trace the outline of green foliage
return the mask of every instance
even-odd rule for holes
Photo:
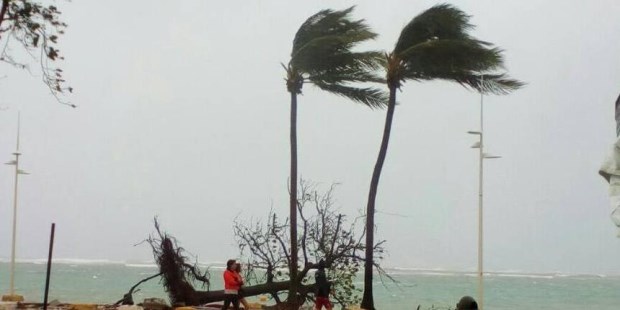
[[[356,52],[352,50],[359,44],[377,37],[376,33],[372,32],[364,20],[353,20],[349,17],[353,7],[341,11],[323,10],[310,17],[301,26],[294,37],[290,61],[286,67],[287,73],[287,87],[289,92],[300,93],[304,82],[309,82],[323,90],[346,97],[373,108],[379,108],[385,105],[387,97],[382,91],[372,88],[358,88],[350,83],[377,82],[381,83],[385,80],[373,73],[380,67],[382,54],[374,51]]]
[[[412,19],[402,30],[394,49],[394,53],[400,54],[415,44],[426,41],[432,38],[454,40],[472,40],[467,32],[475,27],[469,23],[470,17],[450,4],[439,4],[425,11]]]
[[[333,287],[333,299],[338,303],[344,307],[348,305],[356,305],[360,303],[362,290],[355,286],[354,282],[356,279],[356,274],[359,272],[363,265],[361,261],[355,260],[351,261],[349,260],[345,260],[337,265],[332,265],[328,272],[328,277],[331,279],[335,279]]]
[[[485,42],[472,37],[468,32],[475,27],[469,23],[470,16],[449,4],[440,4],[429,9],[412,19],[403,29],[392,53],[387,56],[388,83],[394,87],[400,87],[403,82],[407,80],[421,81],[426,80],[440,79],[457,82],[462,85],[484,93],[506,94],[523,86],[522,82],[509,78],[504,74],[492,74],[495,70],[503,69],[503,58],[501,49],[493,47],[491,43]]]
[[[73,92],[72,87],[67,86],[63,74],[63,70],[56,66],[52,66],[50,62],[56,62],[64,59],[58,47],[58,38],[64,34],[67,24],[60,20],[61,13],[55,5],[44,5],[31,0],[4,0],[0,12],[0,41],[3,45],[0,55],[0,60],[16,67],[26,69],[27,65],[12,54],[11,46],[15,44],[20,46],[34,58],[39,58],[43,82],[47,85],[54,96],[60,101],[59,95],[65,92]],[[40,55],[36,56],[37,51]]]

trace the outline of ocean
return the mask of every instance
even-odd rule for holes
[[[557,310],[575,310],[579,309],[616,310],[620,309],[620,276],[541,274],[491,273],[485,276],[485,310],[513,310],[534,309]],[[113,303],[121,298],[136,282],[158,272],[154,264],[132,264],[103,261],[64,260],[53,264],[49,299],[77,303]],[[474,273],[396,269],[386,269],[398,283],[392,283],[387,280],[382,283],[378,276],[374,285],[376,309],[415,309],[420,304],[422,309],[453,309],[457,301],[464,295],[476,296],[477,279]],[[25,296],[27,301],[42,302],[45,280],[46,264],[44,260],[35,260],[27,262],[19,262],[16,267],[16,292]],[[137,303],[147,297],[159,297],[168,300],[157,278],[140,285],[141,290],[133,295]],[[0,294],[7,294],[9,287],[9,263],[0,261]],[[222,289],[221,275],[222,270],[219,266],[210,268],[212,276],[212,289]]]

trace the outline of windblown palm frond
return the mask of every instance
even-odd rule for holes
[[[305,82],[312,83],[324,90],[346,97],[374,108],[383,106],[387,100],[387,96],[377,89],[367,88],[358,88],[350,84],[369,82],[384,83],[385,79],[375,74],[383,57],[381,53],[375,51],[357,52],[352,51],[360,43],[376,38],[377,34],[372,32],[364,20],[351,20],[350,14],[355,7],[351,7],[342,11],[323,10],[307,19],[298,30],[294,39],[290,62],[288,66],[289,76],[294,76],[303,79],[303,83],[292,83],[288,79],[288,85],[299,85],[297,91],[301,93],[301,85]],[[362,98],[366,93],[371,98]],[[383,100],[384,104],[380,104],[378,100]]]
[[[363,104],[371,108],[383,108],[386,103],[386,98],[385,93],[378,89],[369,87],[365,88],[351,87],[338,84],[326,84],[318,83],[315,85],[324,90],[330,92],[337,95],[343,96],[352,100]]]
[[[451,73],[444,76],[438,74],[434,79],[439,79],[456,82],[467,88],[471,88],[482,93],[490,93],[498,95],[505,95],[520,88],[526,84],[522,82],[514,79],[508,78],[506,74],[483,74],[461,73]]]
[[[475,27],[469,23],[470,17],[460,10],[449,4],[439,4],[425,11],[410,21],[402,30],[394,49],[395,54],[399,54],[414,45],[422,43],[431,40],[467,40],[471,39],[467,32]]]
[[[392,70],[392,82],[398,86],[406,80],[414,80],[419,81],[437,79],[451,80],[485,93],[506,94],[521,87],[523,83],[509,78],[503,74],[486,74],[484,84],[480,84],[479,78],[481,74],[503,69],[503,61],[502,50],[487,42],[478,40],[469,35],[469,31],[475,27],[468,22],[470,17],[458,9],[448,4],[442,4],[431,8],[417,16],[403,29],[393,52],[391,56],[398,66],[398,70]]]
[[[489,48],[482,45],[477,41],[473,40],[434,40],[419,44],[409,48],[397,56],[403,60],[406,67],[406,74],[415,76],[417,71],[421,74],[436,72],[446,72],[466,69],[464,70],[476,71],[502,69],[503,65],[502,51],[497,48]]]

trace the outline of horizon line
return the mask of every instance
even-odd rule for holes
[[[537,271],[529,271],[504,269],[502,270],[485,270],[483,273],[498,276],[528,276],[551,277],[575,277],[582,276],[605,277],[620,277],[620,273],[604,273],[582,272],[548,271],[539,272]],[[101,259],[67,258],[54,258],[52,263],[67,265],[124,265],[128,267],[146,268],[149,267],[158,267],[154,260],[123,260]],[[475,268],[467,269],[459,269],[436,267],[421,267],[399,266],[387,266],[381,268],[387,271],[416,272],[425,273],[428,275],[465,275],[478,273]],[[17,258],[15,263],[36,264],[42,264],[47,263],[47,258]],[[226,261],[197,261],[196,264],[216,268],[225,266]],[[0,263],[10,263],[9,259],[5,257],[0,257]]]

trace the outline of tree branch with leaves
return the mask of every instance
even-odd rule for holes
[[[73,88],[67,85],[64,76],[64,71],[58,66],[58,62],[65,59],[58,46],[58,40],[64,33],[68,25],[61,20],[61,12],[56,5],[46,5],[30,0],[2,0],[0,10],[0,61],[18,68],[30,71],[28,61],[17,56],[14,49],[16,47],[20,48],[33,59],[37,59],[40,65],[40,71],[42,80],[49,89],[52,95],[61,103],[74,107],[76,106],[67,102],[63,98],[64,94],[73,92]]]

